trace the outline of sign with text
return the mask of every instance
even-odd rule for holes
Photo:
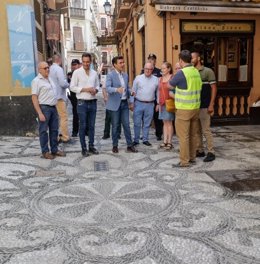
[[[97,37],[98,42],[97,45],[98,46],[113,45],[117,45],[118,43],[118,38],[115,36],[107,36],[103,37]]]
[[[31,82],[36,75],[35,59],[36,57],[36,46],[35,23],[34,14],[31,6],[27,5],[8,5],[7,8],[8,23],[9,37],[9,43],[11,60],[12,74],[12,79],[14,83],[18,82],[24,88],[30,88]]]
[[[179,12],[192,12],[221,13],[228,13],[247,14],[260,14],[260,8],[240,7],[235,7],[225,6],[227,7],[221,6],[206,6],[186,5],[171,5],[157,4],[156,6],[155,4],[155,9],[159,11]]]
[[[181,21],[181,33],[246,33],[254,33],[254,22],[252,21],[239,22],[237,21],[198,21],[200,20],[194,21]]]

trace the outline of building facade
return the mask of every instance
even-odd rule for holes
[[[181,49],[188,49],[192,51],[199,51],[202,55],[205,66],[211,67],[216,74],[218,89],[213,120],[214,124],[245,124],[250,122],[250,108],[255,99],[260,96],[260,77],[258,73],[260,54],[260,40],[259,36],[260,28],[260,0],[237,1],[221,0],[216,1],[156,0],[117,0],[117,21],[115,27],[115,32],[120,40],[119,44],[120,52],[126,57],[128,72],[131,80],[140,72],[149,53],[155,53],[157,57],[157,68],[164,61],[168,61],[174,64],[178,61],[178,55]]]
[[[66,37],[66,55],[68,67],[70,67],[71,61],[74,59],[79,59],[81,62],[81,56],[83,52],[90,52],[93,56],[93,60],[95,69],[97,69],[101,62],[101,54],[99,49],[97,46],[97,36],[99,36],[99,16],[98,1],[96,0],[84,1],[86,0],[70,0],[69,3],[70,30],[70,33]]]

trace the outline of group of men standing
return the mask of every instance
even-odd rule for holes
[[[97,103],[96,95],[99,90],[99,80],[97,72],[90,68],[92,60],[90,53],[82,53],[82,67],[74,69],[70,82],[68,83],[60,66],[62,60],[58,54],[53,57],[53,64],[50,69],[50,74],[48,64],[44,62],[39,63],[39,73],[32,83],[32,98],[35,109],[39,117],[39,132],[42,155],[45,159],[51,159],[57,156],[65,156],[64,152],[58,150],[58,140],[66,142],[70,140],[68,129],[68,117],[66,107],[66,88],[70,87],[72,97],[76,95],[77,106],[72,110],[77,112],[79,127],[79,135],[82,152],[82,156],[87,157],[89,153],[98,154],[97,150],[94,146],[95,126]],[[202,141],[198,144],[198,138],[205,134],[208,146],[208,154],[204,161],[211,161],[215,159],[212,137],[210,130],[210,115],[213,110],[216,93],[216,83],[213,71],[202,66],[199,54],[183,50],[179,55],[179,61],[181,68],[169,82],[169,90],[174,89],[175,93],[176,115],[175,125],[180,144],[180,163],[173,166],[182,167],[187,167],[195,163],[196,156],[205,156]],[[128,76],[124,71],[124,59],[121,55],[114,57],[112,61],[114,69],[107,75],[105,86],[107,94],[106,109],[110,115],[112,127],[112,153],[118,153],[118,132],[122,124],[128,152],[138,153],[136,147],[139,143],[141,129],[143,145],[150,146],[149,138],[149,129],[155,113],[156,116],[155,106],[160,74],[160,70],[155,67],[156,55],[150,54],[144,68],[143,73],[135,78],[132,89],[128,85]],[[162,123],[155,117],[156,136],[159,141],[162,136]],[[133,110],[134,126],[134,140],[132,140],[129,117],[129,110]],[[87,146],[85,138],[87,125],[89,141]],[[49,130],[51,153],[48,147],[48,128]],[[61,137],[58,139],[58,119],[60,126]],[[73,125],[73,134],[77,132]]]

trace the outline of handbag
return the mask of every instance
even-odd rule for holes
[[[171,99],[166,99],[165,101],[166,111],[169,112],[174,113],[176,109],[175,107],[175,103],[174,99],[170,98]]]

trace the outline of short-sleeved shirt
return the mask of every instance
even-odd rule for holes
[[[201,96],[201,103],[200,108],[208,108],[210,103],[211,97],[211,85],[216,83],[216,79],[213,70],[207,67],[202,66],[199,70],[200,75],[203,83],[202,87]]]
[[[53,106],[56,105],[57,101],[54,82],[49,78],[45,78],[39,73],[33,80],[31,85],[32,89],[32,95],[37,95],[38,97],[39,104],[41,105],[41,104]]]
[[[179,70],[169,82],[170,85],[174,87],[176,87],[176,86],[180,89],[187,90],[188,88],[187,81],[185,76],[182,70]],[[184,67],[189,67],[193,65],[189,64]]]
[[[142,74],[138,76],[134,80],[132,89],[136,94],[136,99],[140,101],[154,101],[155,99],[155,94],[157,94],[159,79],[153,75],[149,76],[151,77],[146,77],[145,74]]]

